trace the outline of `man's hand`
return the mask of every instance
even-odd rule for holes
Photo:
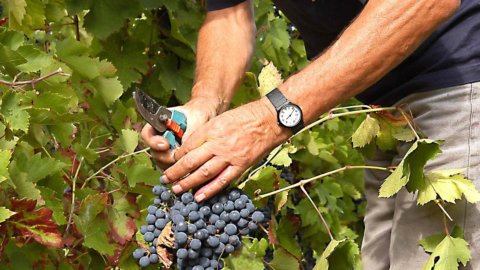
[[[205,124],[210,119],[217,115],[216,105],[215,101],[207,98],[197,98],[192,100],[185,105],[173,108],[174,109],[184,113],[187,119],[187,129],[182,139],[185,142],[194,131]],[[146,124],[142,130],[141,135],[144,140],[151,149],[151,154],[154,159],[157,160],[158,165],[163,169],[167,168],[175,162],[175,152],[170,149],[170,145],[167,139],[157,133],[155,129],[150,124]]]
[[[280,128],[277,124],[275,109],[265,97],[260,100],[250,103],[224,113],[211,120],[205,125],[198,128],[184,143],[177,151],[176,156],[179,161],[164,172],[163,181],[167,183],[175,183],[172,189],[175,193],[181,193],[198,186],[205,185],[195,193],[195,199],[199,202],[209,198],[226,187],[252,165],[278,145],[287,140],[291,133],[287,130]]]

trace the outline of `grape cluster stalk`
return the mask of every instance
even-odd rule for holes
[[[182,270],[214,270],[223,269],[224,263],[223,259],[242,247],[242,236],[248,235],[265,221],[265,214],[256,209],[250,198],[239,189],[226,190],[205,202],[201,203],[196,202],[192,193],[187,191],[177,198],[166,186],[159,185],[152,188],[153,193],[157,196],[147,210],[146,225],[140,226],[140,231],[147,245],[139,248],[133,252],[133,256],[142,268],[160,262],[159,254],[157,254],[161,239],[162,231],[168,227],[173,232],[174,244],[168,249],[176,259],[177,269]]]

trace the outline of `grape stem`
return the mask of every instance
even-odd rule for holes
[[[300,187],[303,192],[309,200],[315,209],[319,216],[329,236],[331,241],[333,241],[335,240],[331,232],[330,228],[328,224],[324,218],[323,215],[308,193],[305,189],[303,185],[300,186]]]
[[[267,193],[258,196],[257,199],[263,199],[288,190],[299,187],[303,186],[313,181],[341,172],[349,170],[360,169],[368,169],[377,170],[388,171],[392,171],[391,167],[388,168],[375,166],[352,166],[348,165],[341,168],[324,173],[311,178],[302,180],[296,183],[280,189]]]
[[[418,134],[413,126],[410,121],[410,119],[406,114],[401,108],[398,108],[398,109],[407,122],[408,125],[411,130],[414,134],[417,140],[420,140],[420,138]]]

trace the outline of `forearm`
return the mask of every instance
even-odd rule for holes
[[[230,103],[236,90],[240,84],[249,65],[254,50],[255,38],[255,27],[252,7],[249,0],[244,3],[224,10],[209,12],[205,21],[199,32],[197,51],[196,75],[195,84],[192,90],[192,100],[207,98],[213,102],[216,108],[217,114],[227,110]]]
[[[454,12],[459,5],[459,1],[447,0],[408,0],[404,1],[392,0],[371,0],[356,20],[352,23],[332,46],[303,70],[292,76],[279,88],[291,101],[300,105],[303,109],[304,119],[307,124],[312,122],[322,114],[338,104],[358,94],[379,80],[411,54],[434,30]]]

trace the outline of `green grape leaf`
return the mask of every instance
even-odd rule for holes
[[[53,60],[52,58],[43,52],[31,45],[25,45],[19,48],[18,48],[17,52],[24,57],[27,61],[26,63],[16,66],[20,71],[28,73],[31,72],[35,72],[47,67],[48,67],[52,64]]]
[[[12,199],[12,210],[18,213],[11,217],[9,221],[20,234],[25,237],[30,237],[37,242],[43,245],[61,248],[63,247],[63,243],[62,236],[58,230],[58,226],[52,219],[52,210],[44,207],[35,209],[36,204],[36,200],[20,200]]]
[[[27,4],[25,0],[11,0],[8,2],[9,6],[9,10],[10,14],[9,16],[11,20],[15,20],[16,24],[21,25],[23,20],[26,13],[26,8]]]
[[[357,129],[352,136],[353,147],[357,148],[359,147],[363,147],[371,142],[377,135],[380,129],[380,127],[377,119],[372,117],[368,114],[367,116]]]
[[[425,181],[423,171],[427,161],[434,158],[440,152],[439,142],[437,141],[426,139],[421,139],[412,144],[412,145],[405,155],[403,159],[392,174],[389,176],[381,186],[379,196],[382,197],[390,197],[396,194],[402,187],[407,186],[407,190],[412,192],[424,185]]]
[[[242,243],[244,247],[239,254],[234,255],[229,257],[226,261],[226,268],[224,269],[237,270],[251,269],[254,270],[263,270],[264,268],[263,258],[265,255],[268,244],[267,240],[263,239],[263,238],[259,240],[255,238],[251,241],[247,239],[243,239]]]
[[[1,183],[11,176],[9,176],[8,167],[10,163],[10,159],[12,154],[12,152],[8,150],[1,150],[0,153],[0,183]]]
[[[419,243],[425,248],[425,250],[432,253],[429,259],[422,269],[425,270],[453,270],[458,269],[460,262],[464,267],[472,259],[471,254],[469,249],[468,244],[464,239],[460,238],[456,238],[449,235],[445,236],[442,241],[437,244],[433,250],[434,245],[439,239],[439,235],[434,235],[423,240]]]
[[[85,22],[84,24],[86,29],[100,39],[104,39],[114,32],[120,29],[123,25],[126,18],[137,16],[142,11],[138,0],[127,1],[107,0],[98,0],[93,2],[89,12],[85,17]]]
[[[7,124],[7,127],[11,128],[14,131],[19,130],[27,132],[29,127],[30,121],[29,123],[30,116],[24,107],[20,105],[20,101],[19,96],[11,92],[4,94],[2,101],[2,105],[1,103],[0,113],[4,118]]]
[[[137,183],[145,183],[149,185],[157,185],[161,174],[159,171],[154,169],[146,164],[140,163],[136,163],[128,167],[123,167],[127,177],[129,186],[131,187],[135,187]]]
[[[330,265],[334,266],[333,269],[338,270],[342,270],[359,269],[359,265],[361,264],[360,255],[360,251],[358,246],[354,240],[347,240],[341,243],[340,243],[338,247],[332,252],[328,259]]]
[[[72,70],[76,72],[81,76],[87,79],[91,80],[99,76],[100,75],[100,71],[98,67],[98,63],[99,63],[98,59],[88,58],[90,57],[84,56],[67,56],[69,57],[64,57],[60,59],[67,64]]]
[[[7,220],[17,212],[15,212],[10,210],[3,206],[1,207],[0,208],[0,223],[2,223]]]
[[[283,248],[279,248],[274,251],[273,259],[270,263],[270,266],[275,270],[296,270],[300,269],[300,265],[298,260],[284,249]]]
[[[414,141],[416,137],[414,132],[408,127],[403,127],[405,128],[400,128],[396,130],[393,134],[393,137],[398,140],[400,141],[409,142]]]
[[[425,173],[425,184],[419,188],[417,203],[423,205],[437,198],[437,195],[446,202],[455,203],[455,200],[460,200],[463,194],[469,203],[475,203],[480,201],[480,194],[475,187],[474,183],[461,174],[462,169],[457,169],[455,170],[442,170]]]
[[[105,222],[104,218],[97,217],[91,224],[90,228],[84,234],[84,241],[83,245],[90,248],[94,249],[100,253],[108,255],[113,255],[115,250],[115,245],[111,244],[108,238],[109,229],[108,223]]]
[[[52,210],[52,219],[59,225],[63,225],[67,223],[67,221],[64,212],[64,208],[62,198],[63,200],[62,195],[57,195],[54,190],[44,187],[39,187],[37,188],[41,191],[41,195],[45,202],[45,206],[50,209]]]
[[[37,184],[31,181],[30,181],[27,173],[19,171],[13,171],[13,169],[10,169],[10,173],[12,181],[13,182],[16,193],[21,197],[19,198],[26,198],[35,200],[39,200],[41,199],[41,195],[39,189],[37,189],[36,185]]]
[[[316,264],[313,270],[327,270],[329,269],[329,265],[328,258],[333,252],[337,247],[339,244],[345,241],[345,239],[339,241],[335,240],[330,241],[330,242],[322,254],[317,260]]]
[[[125,129],[124,128],[121,132],[119,139],[119,144],[125,152],[129,153],[133,153],[138,145],[139,135],[135,130]]]
[[[93,84],[95,88],[99,93],[103,100],[105,104],[105,105],[110,106],[117,100],[118,100],[123,93],[123,87],[117,78],[113,78],[97,77],[94,81],[93,79]]]
[[[272,62],[271,62],[264,66],[260,73],[258,77],[259,87],[258,85],[258,90],[261,96],[265,96],[267,93],[281,85],[283,82],[280,72],[277,69]]]

